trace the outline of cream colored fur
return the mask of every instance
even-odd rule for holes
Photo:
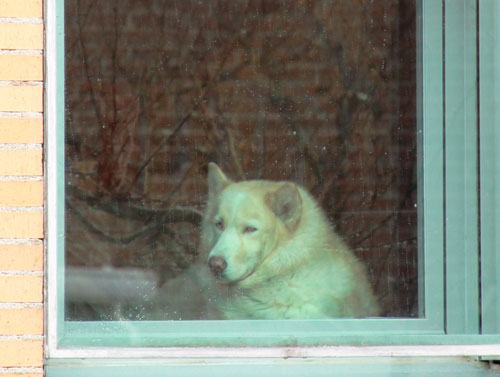
[[[223,272],[217,271],[216,287],[210,290],[214,295],[212,299],[226,319],[299,319],[377,316],[378,307],[363,266],[331,227],[322,211],[308,192],[302,188],[290,182],[277,182],[257,180],[234,183],[227,178],[217,165],[210,163],[208,176],[209,194],[202,229],[200,248],[208,264],[214,265],[223,259],[228,265]]]

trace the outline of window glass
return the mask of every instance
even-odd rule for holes
[[[421,183],[417,173],[417,149],[416,8],[413,0],[356,1],[124,0],[65,0],[65,320],[164,320],[363,317],[417,317],[419,313],[419,262],[417,190]]]

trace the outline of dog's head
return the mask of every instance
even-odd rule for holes
[[[296,229],[300,221],[302,213],[302,202],[298,189],[293,183],[285,182],[253,181],[246,181],[235,183],[228,179],[216,164],[209,164],[208,182],[209,192],[205,225],[206,229],[204,234],[212,239],[211,249],[208,258],[208,264],[212,272],[223,281],[234,284],[242,282],[254,274],[263,261]]]

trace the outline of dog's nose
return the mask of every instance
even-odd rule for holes
[[[221,275],[227,267],[227,263],[225,259],[219,256],[214,256],[209,259],[208,263],[211,270],[213,274],[217,275]]]

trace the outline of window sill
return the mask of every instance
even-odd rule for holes
[[[333,372],[337,376],[387,376],[392,375],[414,377],[450,376],[459,377],[475,377],[490,376],[497,373],[488,368],[488,364],[466,358],[436,358],[380,357],[375,358],[301,358],[231,359],[164,359],[160,358],[156,359],[53,359],[46,362],[46,377],[70,376],[74,377],[93,376],[119,377],[146,375],[150,377],[163,376],[182,376],[186,377],[203,375],[232,376],[252,376],[259,375],[259,377],[284,375],[292,377],[299,376],[331,376]]]

